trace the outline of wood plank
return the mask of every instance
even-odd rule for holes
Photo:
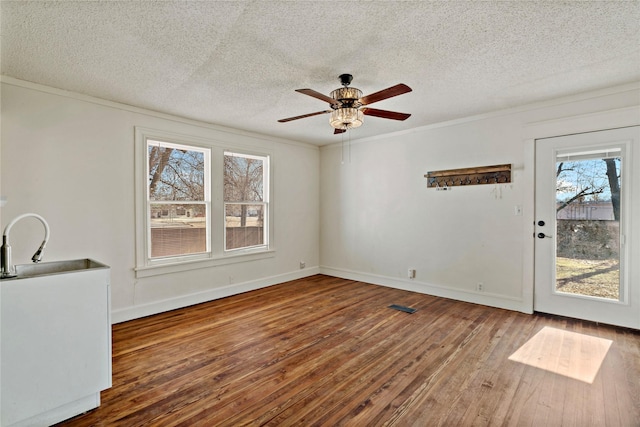
[[[425,178],[442,177],[447,177],[461,175],[469,175],[491,173],[496,172],[500,172],[511,171],[511,164],[501,164],[503,165],[498,165],[479,167],[471,167],[467,168],[453,169],[437,171],[431,171],[424,175]]]
[[[113,326],[113,387],[103,392],[100,408],[60,424],[66,426],[123,426],[160,425],[164,426],[313,425],[640,425],[640,332],[547,315],[529,315],[321,275],[314,276]],[[594,358],[603,344],[598,339],[612,341],[594,377]],[[412,315],[388,308],[391,303],[418,308]],[[547,357],[547,366],[540,367],[526,360]],[[523,359],[509,359],[516,353]],[[591,382],[579,379],[593,377]]]

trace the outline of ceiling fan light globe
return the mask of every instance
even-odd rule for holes
[[[356,108],[339,108],[332,111],[330,117],[330,123],[333,128],[345,130],[349,128],[354,128],[358,127],[362,125],[364,120],[364,116],[363,112]]]

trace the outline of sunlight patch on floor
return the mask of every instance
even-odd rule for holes
[[[583,334],[548,327],[544,327],[537,334],[510,356],[509,360],[525,364],[591,384],[594,380],[609,349],[612,344],[611,340],[604,339]]]

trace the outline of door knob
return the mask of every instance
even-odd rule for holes
[[[545,235],[545,233],[538,233],[537,237],[541,239],[546,238],[544,237],[548,238],[552,238],[552,236],[550,235]]]

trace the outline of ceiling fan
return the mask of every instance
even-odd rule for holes
[[[296,89],[297,92],[328,102],[331,109],[278,120],[282,123],[323,114],[331,114],[329,122],[334,129],[334,134],[344,133],[347,129],[359,127],[363,124],[364,115],[403,121],[410,117],[409,114],[364,107],[373,103],[412,91],[406,84],[399,84],[363,97],[361,90],[349,86],[353,78],[351,74],[341,74],[339,78],[343,87],[335,90],[328,96],[311,89]]]

